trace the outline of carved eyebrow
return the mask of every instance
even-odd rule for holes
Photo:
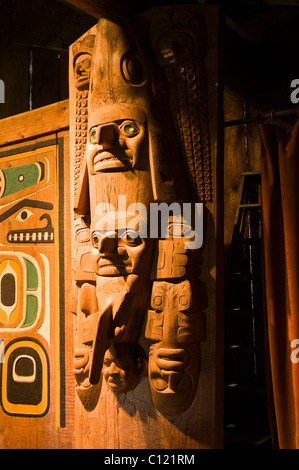
[[[19,210],[24,207],[30,207],[39,208],[47,210],[52,210],[53,208],[53,204],[48,202],[31,200],[29,199],[25,199],[16,204],[11,208],[3,213],[0,217],[0,222],[2,222],[9,217]]]

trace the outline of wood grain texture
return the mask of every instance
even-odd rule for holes
[[[260,171],[261,167],[261,142],[258,128],[255,123],[251,124],[224,128],[224,144],[225,148],[224,153],[224,221],[224,245],[228,248],[230,244],[238,208],[241,177],[242,173],[249,171]],[[224,94],[224,111],[225,121],[229,121],[235,119],[242,119],[244,111],[244,101],[237,98],[226,92]],[[246,114],[251,116],[257,114],[257,110],[252,108],[251,103],[246,103]]]
[[[72,319],[69,306],[70,276],[70,265],[63,262],[70,257],[69,240],[67,229],[70,225],[69,196],[69,158],[68,113],[62,113],[63,109],[68,109],[67,102],[64,107],[59,104],[53,105],[48,111],[47,107],[41,109],[31,117],[31,113],[16,116],[5,120],[4,127],[6,134],[1,133],[2,141],[0,164],[5,169],[5,161],[10,162],[12,169],[19,160],[29,163],[32,159],[42,160],[44,153],[50,163],[46,171],[52,176],[48,181],[48,190],[41,187],[37,191],[28,189],[21,195],[34,201],[44,197],[47,203],[53,203],[53,210],[49,212],[53,223],[55,239],[54,254],[52,245],[40,245],[32,243],[27,246],[23,244],[2,247],[1,252],[12,250],[12,255],[24,252],[25,256],[30,253],[34,260],[42,267],[42,259],[48,258],[52,277],[42,278],[42,287],[50,290],[43,299],[42,310],[47,303],[47,295],[51,294],[50,304],[51,304],[50,322],[37,328],[27,328],[25,332],[20,328],[5,334],[7,344],[21,344],[24,338],[33,346],[32,340],[37,340],[44,347],[49,359],[49,385],[48,392],[50,400],[48,408],[42,416],[23,416],[18,411],[7,414],[2,407],[0,411],[1,449],[51,449],[72,447],[74,427],[73,403],[74,399],[73,376],[71,372],[72,350],[72,336],[64,333]],[[28,229],[41,225],[38,214],[28,220]],[[1,214],[15,203],[12,196],[6,196],[6,206],[0,205]],[[62,130],[55,131],[54,120],[60,114],[60,120],[56,119]],[[5,368],[1,370],[3,384]],[[19,135],[14,134],[13,129],[18,129]],[[21,140],[18,136],[26,136],[26,140]],[[8,405],[13,395],[8,395]],[[17,405],[22,407],[26,412],[26,405]],[[47,116],[51,124],[47,126]],[[48,132],[43,136],[45,128]],[[13,220],[11,226],[16,226]]]
[[[221,121],[221,85],[218,81],[218,33],[219,23],[218,8],[193,6],[194,10],[204,22],[208,36],[207,46],[204,58],[207,83],[207,100],[209,104],[209,127],[211,176],[213,183],[213,196],[204,205],[204,243],[198,258],[199,273],[196,278],[196,288],[199,294],[198,308],[203,314],[205,320],[200,344],[201,354],[201,361],[197,392],[191,406],[186,410],[171,417],[154,407],[148,377],[142,377],[135,388],[125,393],[114,393],[105,381],[101,379],[90,391],[89,398],[82,399],[82,390],[76,394],[75,448],[133,449],[153,448],[170,449],[216,448],[222,446],[222,394],[220,353],[222,344],[221,339],[222,296],[221,289],[222,278],[221,249],[223,241],[222,234],[222,146],[221,136],[218,132]],[[83,191],[78,214],[84,216],[90,208],[92,216],[97,201],[103,200],[115,203],[118,194],[126,194],[132,202],[136,195],[132,188],[132,184],[136,179],[137,170],[133,170],[130,178],[124,173],[96,173],[89,176],[89,187],[93,192]],[[70,62],[70,105],[71,125],[70,130],[71,150],[79,141],[75,142],[76,95],[73,73],[73,61],[71,57]],[[170,14],[178,17],[177,7],[161,7],[149,12],[140,19],[145,36],[150,33],[149,23],[155,18]],[[146,193],[147,182],[144,173],[134,188],[140,188],[138,195],[139,201],[152,200]],[[140,345],[149,355],[150,343],[145,337],[146,322],[144,319],[139,340]],[[106,124],[118,119],[107,112],[106,116],[91,125]],[[111,98],[116,90],[119,98],[123,91],[112,87],[109,91]],[[107,90],[101,88],[104,92],[97,97],[101,101],[106,99]],[[95,109],[91,112],[100,116],[101,110],[99,105],[99,110]],[[85,34],[96,34],[96,30],[92,29]],[[70,164],[74,171],[75,163],[73,158]],[[138,19],[133,19],[131,25],[138,24]],[[71,171],[71,180],[74,187],[73,176],[75,172]],[[135,95],[131,94],[131,101],[135,101]],[[78,355],[78,365],[83,363]],[[85,202],[90,198],[92,203]],[[96,80],[92,84],[97,87]],[[97,56],[94,63],[98,63]],[[95,139],[99,138],[95,132]]]
[[[1,70],[1,78],[5,84],[6,89],[5,103],[1,103],[0,114],[1,119],[57,102],[68,98],[68,47],[78,36],[94,24],[95,20],[90,16],[66,3],[56,0],[52,0],[51,5],[45,0],[40,0],[31,5],[30,10],[25,0],[5,2],[1,4],[1,18],[3,18],[0,36],[1,48],[0,52]]]
[[[1,78],[5,84],[5,103],[0,105],[0,119],[23,112],[28,109],[29,97],[29,59],[27,46],[21,44],[17,45],[6,44],[2,49],[1,47],[0,58],[2,64],[1,71]],[[23,80],[19,80],[21,76]],[[5,135],[2,132],[1,136]]]
[[[67,3],[71,4],[77,8],[81,10],[95,18],[107,17],[111,15],[119,14],[129,16],[134,16],[152,5],[150,0],[142,1],[142,5],[136,0],[134,0],[128,4],[120,0],[102,0],[95,2],[92,0],[67,0]]]
[[[46,108],[48,112],[45,112],[45,108],[39,108],[35,110],[20,114],[13,117],[6,118],[1,120],[2,128],[0,139],[0,145],[1,147],[31,139],[40,135],[44,135],[54,133],[57,131],[68,128],[69,110],[69,100],[64,100],[64,101],[50,105]]]

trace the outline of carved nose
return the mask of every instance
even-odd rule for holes
[[[101,145],[103,150],[113,147],[115,142],[115,129],[113,125],[106,125],[101,128],[99,134],[99,140],[98,144]]]
[[[120,371],[114,367],[111,369],[110,367],[109,375],[110,375],[115,378],[120,377]]]
[[[82,65],[81,64],[77,64],[75,69],[77,77],[79,75],[80,75],[83,69]]]
[[[98,245],[98,249],[100,253],[105,254],[116,254],[117,252],[118,241],[117,240],[117,233],[115,232],[109,232],[104,235],[104,236],[100,238]]]

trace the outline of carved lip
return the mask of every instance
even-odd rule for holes
[[[115,259],[116,260],[105,258],[101,258],[98,262],[98,268],[97,273],[98,275],[107,276],[122,276],[122,275],[130,273],[132,269],[132,266],[130,262],[126,263],[121,260]]]
[[[115,389],[119,389],[119,388],[124,386],[124,382],[121,378],[109,377],[109,379],[107,381],[110,387],[111,388]]]
[[[85,81],[89,78],[89,74],[87,73],[85,74],[76,74],[76,78],[77,82],[80,82]]]
[[[99,151],[95,156],[93,160],[94,166],[94,170],[95,172],[113,168],[123,168],[132,167],[133,159],[132,155],[127,155],[124,151],[121,156],[117,153],[113,153],[106,151]]]

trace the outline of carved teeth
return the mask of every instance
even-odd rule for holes
[[[33,242],[43,242],[47,243],[55,241],[54,240],[54,232],[49,232],[47,231],[43,232],[39,232],[33,231],[35,232],[10,232],[7,237],[7,239],[10,243]]]
[[[110,161],[118,161],[122,162],[124,160],[133,160],[133,157],[129,155],[122,155],[118,157],[118,156],[113,155],[113,153],[106,151],[101,151],[96,154],[93,160],[94,164],[94,165]]]
[[[99,266],[100,268],[113,267],[121,268],[126,267],[131,267],[131,264],[107,264]]]
[[[108,161],[121,161],[126,159],[133,160],[133,158],[131,157],[125,157],[121,158],[115,157],[105,157],[103,158],[98,160],[97,163]]]

